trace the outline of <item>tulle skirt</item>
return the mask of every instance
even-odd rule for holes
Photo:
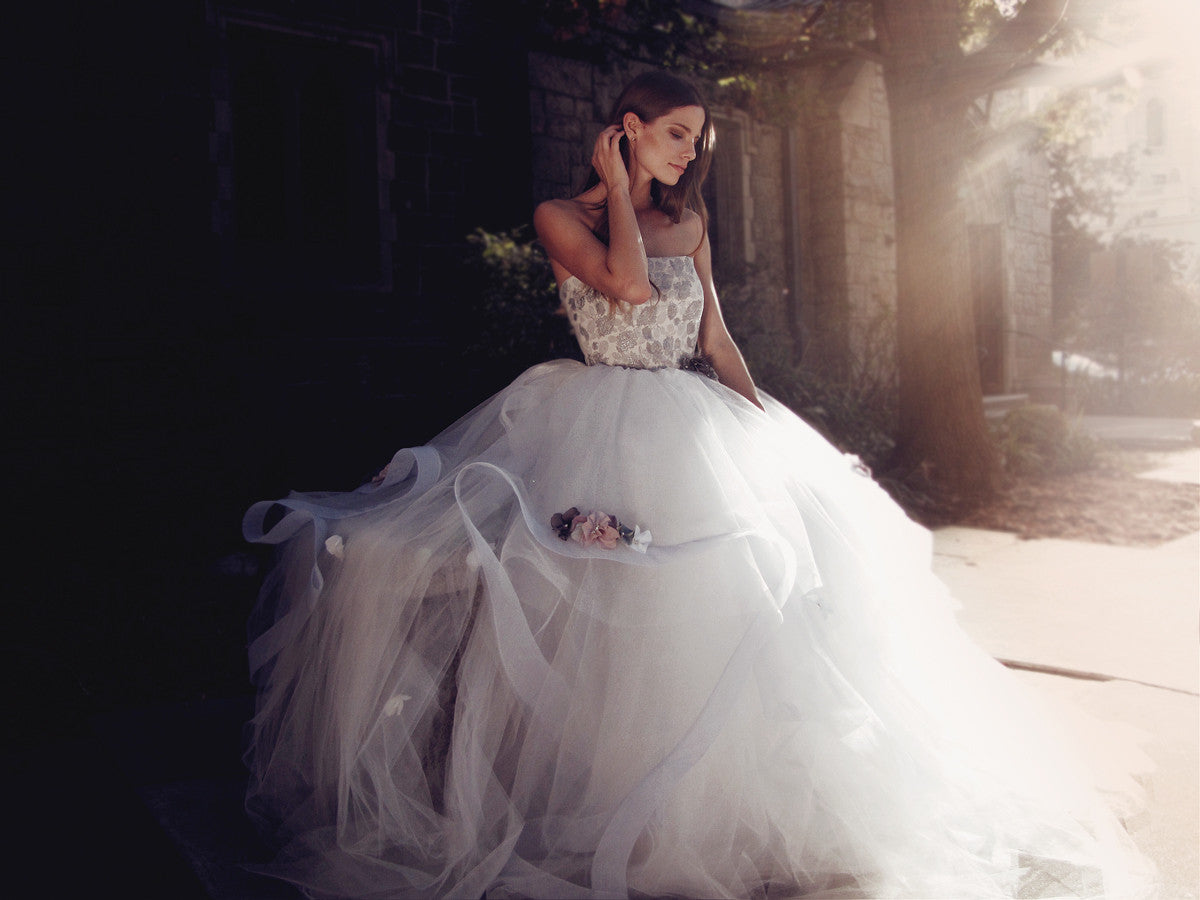
[[[252,621],[251,663],[260,694],[250,740],[248,810],[281,850],[262,870],[290,880],[315,897],[836,897],[1137,896],[1148,874],[1125,834],[1018,683],[959,632],[944,586],[930,573],[931,536],[906,518],[862,468],[768,396],[765,413],[722,386],[692,372],[631,370],[560,360],[535,367],[424,446],[397,452],[384,483],[341,494],[297,494],[247,513],[246,536],[283,545]],[[550,517],[570,507],[607,513],[651,537],[647,546],[585,544],[556,535]]]

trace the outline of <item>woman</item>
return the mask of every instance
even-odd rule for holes
[[[560,286],[573,276],[610,299],[640,306],[654,297],[647,260],[691,257],[705,294],[698,343],[720,380],[761,409],[751,377],[721,317],[714,290],[705,209],[700,190],[709,165],[714,132],[709,115],[692,88],[660,72],[636,80],[624,91],[615,116],[620,120],[606,128],[597,139],[592,159],[594,173],[588,188],[575,199],[543,203],[535,212],[535,225]],[[677,101],[682,104],[668,110],[664,104]]]
[[[252,507],[245,522],[249,538],[286,544],[282,563],[264,588],[251,655],[260,691],[252,738],[249,809],[283,848],[269,871],[318,896],[423,897],[681,897],[1132,895],[1137,858],[1120,828],[1060,754],[1010,676],[957,630],[942,586],[929,572],[930,541],[857,466],[770,397],[759,395],[719,314],[699,189],[713,144],[710,116],[693,88],[670,75],[650,73],[629,84],[594,147],[595,182],[576,198],[540,205],[534,218],[588,365],[562,359],[535,367],[424,446],[401,450],[375,482],[351,494],[301,495]],[[278,505],[287,515],[264,534],[267,515]]]

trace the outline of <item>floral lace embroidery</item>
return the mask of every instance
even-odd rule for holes
[[[562,284],[560,294],[587,363],[651,369],[681,367],[683,361],[694,355],[703,305],[702,288],[691,257],[653,257],[649,261],[651,279],[659,293],[648,302],[637,307],[619,307],[614,313],[605,297],[573,277]]]

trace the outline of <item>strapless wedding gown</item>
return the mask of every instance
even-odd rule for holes
[[[315,897],[855,897],[1133,896],[1145,874],[1123,831],[1057,747],[1018,683],[958,631],[944,586],[930,574],[931,536],[906,518],[862,468],[768,396],[765,413],[709,377],[679,367],[693,354],[704,299],[690,257],[651,259],[656,298],[641,307],[617,309],[573,277],[560,291],[588,363],[560,360],[536,366],[426,444],[397,452],[383,483],[340,494],[301,494],[251,507],[244,524],[248,538],[284,545],[252,621],[251,662],[260,696],[251,729],[249,811],[281,849],[262,870],[289,879]],[[580,513],[574,533],[552,517],[573,507]]]

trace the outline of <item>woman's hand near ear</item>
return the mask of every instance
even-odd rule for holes
[[[624,134],[620,126],[613,125],[604,129],[597,138],[594,148],[591,163],[610,195],[615,191],[623,190],[627,192],[630,186],[629,172],[620,152],[620,142]]]

